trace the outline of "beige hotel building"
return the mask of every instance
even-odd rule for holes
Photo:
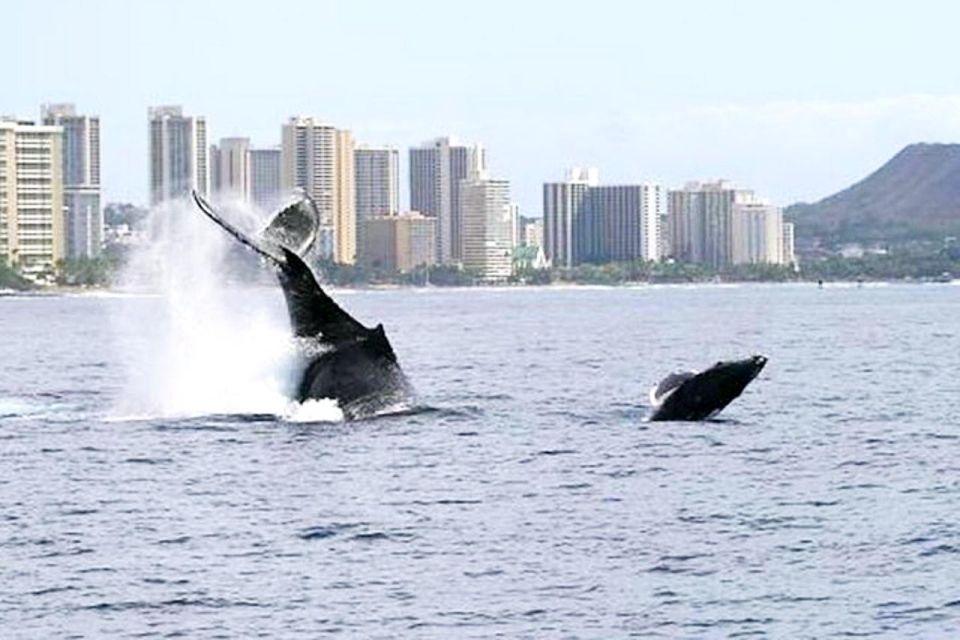
[[[63,128],[59,126],[38,125],[30,121],[0,120],[0,260],[16,267],[27,277],[37,280],[52,278],[57,263],[65,257],[64,198],[63,175]]]

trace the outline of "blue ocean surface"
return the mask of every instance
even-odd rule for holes
[[[283,401],[291,365],[282,299],[272,288],[232,291],[217,313],[184,314],[158,296],[98,295],[0,298],[0,616],[2,638],[491,638],[955,638],[960,630],[960,288],[947,285],[835,286],[747,285],[614,288],[437,289],[333,292],[342,305],[369,326],[381,321],[420,396],[399,414],[344,424],[329,407],[305,417]],[[667,373],[755,353],[771,358],[761,376],[713,422],[645,423],[647,390]]]

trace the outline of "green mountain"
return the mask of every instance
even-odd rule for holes
[[[795,223],[797,237],[805,239],[817,238],[829,242],[893,242],[915,240],[941,240],[946,236],[960,236],[960,144],[913,144],[906,147],[876,171],[852,186],[813,204],[803,203],[792,205],[785,210],[786,219]]]

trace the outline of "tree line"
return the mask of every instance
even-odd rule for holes
[[[674,262],[633,261],[603,264],[583,264],[569,268],[534,269],[528,266],[520,266],[509,280],[511,284],[544,285],[558,283],[611,285],[633,283],[762,282],[904,280],[933,280],[960,276],[960,249],[953,247],[934,252],[898,251],[854,257],[832,256],[803,262],[799,269],[792,266],[765,264],[734,265],[716,269],[703,265]],[[470,286],[483,283],[479,273],[451,265],[421,266],[407,272],[390,271],[364,264],[340,264],[321,259],[315,266],[322,281],[337,286],[391,285],[406,286]],[[60,286],[107,287],[114,281],[125,260],[123,254],[105,254],[95,258],[84,257],[59,261],[54,281]],[[27,290],[36,286],[16,269],[0,261],[0,289]],[[257,269],[256,265],[248,265],[246,276]]]

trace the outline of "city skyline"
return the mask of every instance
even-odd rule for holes
[[[299,20],[324,26],[324,39],[291,38],[289,2],[262,7],[211,2],[195,7],[172,1],[164,12],[144,11],[119,3],[97,2],[98,10],[56,1],[43,6],[43,30],[12,29],[0,45],[0,54],[19,63],[12,65],[5,114],[32,117],[38,104],[73,101],[103,120],[103,201],[148,202],[147,179],[138,161],[148,147],[141,114],[149,106],[175,102],[209,118],[209,141],[244,135],[257,148],[276,144],[277,124],[294,113],[310,113],[350,128],[358,141],[407,148],[433,136],[451,133],[493,149],[491,163],[513,183],[513,195],[525,213],[537,212],[542,182],[558,178],[556,167],[602,166],[610,183],[652,181],[673,187],[694,176],[723,178],[760,187],[764,196],[782,204],[819,199],[861,178],[903,146],[918,141],[951,141],[960,138],[960,94],[940,61],[948,58],[949,29],[960,9],[944,2],[898,7],[817,2],[771,7],[762,2],[641,4],[555,7],[545,16],[535,9],[491,1],[480,8],[421,2],[397,6],[365,3],[296,5]],[[17,2],[4,15],[14,25],[36,24],[41,9]],[[323,59],[324,83],[303,82],[305,68],[290,61]],[[479,35],[499,31],[507,37],[498,49],[462,46]],[[348,62],[332,64],[326,55],[362,38]],[[243,35],[258,43],[254,48],[237,44]],[[676,46],[676,31],[683,28],[685,47]],[[223,51],[231,52],[231,65],[222,65]],[[431,37],[415,37],[420,23]],[[77,75],[76,67],[95,71]]]
[[[530,243],[521,241],[519,205],[511,199],[509,179],[490,179],[483,144],[463,145],[453,138],[436,138],[409,149],[413,212],[434,219],[431,231],[408,217],[403,228],[381,217],[398,215],[399,149],[356,145],[352,132],[311,116],[293,116],[282,126],[281,146],[263,150],[269,157],[259,160],[246,137],[225,138],[206,147],[206,117],[185,115],[181,104],[148,108],[149,164],[152,206],[187,197],[192,189],[206,195],[254,202],[255,194],[281,199],[300,189],[317,204],[321,224],[317,257],[345,264],[360,262],[409,266],[424,251],[412,248],[431,236],[436,247],[432,257],[438,264],[459,265],[489,281],[504,281],[513,273],[516,249]],[[657,183],[601,185],[598,168],[572,168],[564,183],[543,182],[543,214],[541,238],[546,237],[543,258],[559,266],[673,258],[682,262],[720,267],[750,263],[793,264],[793,229],[784,227],[782,208],[726,181],[686,184],[683,189],[666,191]],[[100,125],[98,116],[78,116],[73,104],[44,105],[43,116],[50,149],[63,160],[63,172],[41,176],[50,193],[50,204],[63,213],[53,213],[52,256],[35,263],[36,272],[55,267],[58,253],[67,257],[96,256],[104,232],[98,182]],[[13,252],[3,251],[4,258],[18,261],[16,244],[31,241],[33,208],[15,199],[5,218],[10,226],[4,244],[14,243]],[[6,190],[32,200],[30,162],[23,159],[6,178],[17,181]],[[71,203],[70,188],[83,196],[96,195],[96,202]],[[366,242],[367,224],[376,220],[377,238]],[[33,122],[1,120],[11,126],[34,127]]]

